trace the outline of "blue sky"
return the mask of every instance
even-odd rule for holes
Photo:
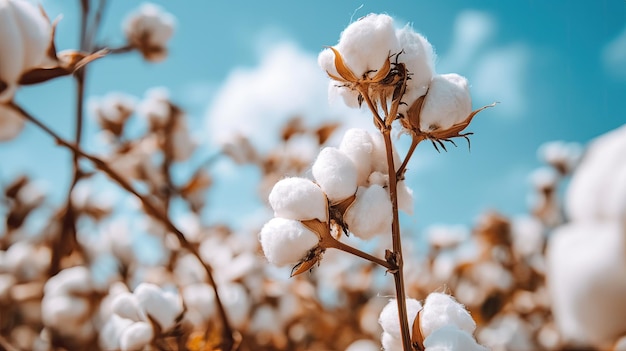
[[[216,130],[217,111],[229,110],[237,118],[261,104],[254,89],[246,93],[251,105],[236,112],[228,101],[235,98],[228,88],[237,87],[237,79],[257,77],[271,68],[272,54],[282,53],[291,60],[285,64],[285,80],[303,85],[284,89],[271,82],[266,86],[254,86],[268,93],[297,94],[306,102],[302,108],[313,115],[336,116],[324,107],[326,90],[317,83],[325,79],[322,71],[314,72],[316,55],[324,46],[336,44],[340,33],[351,21],[371,12],[385,12],[404,22],[409,22],[433,44],[438,55],[437,69],[439,73],[455,72],[469,77],[475,108],[499,100],[499,105],[480,114],[467,130],[473,132],[471,153],[463,143],[440,155],[427,144],[420,145],[406,175],[416,194],[415,216],[403,218],[406,225],[422,228],[434,223],[471,224],[485,209],[496,209],[511,215],[524,212],[530,187],[527,180],[529,173],[540,164],[535,153],[540,144],[552,140],[577,141],[583,143],[626,122],[626,0],[510,0],[484,0],[469,2],[460,0],[400,1],[250,1],[228,2],[188,1],[155,1],[177,17],[177,29],[169,45],[170,55],[164,63],[148,64],[135,54],[104,58],[91,64],[86,92],[91,96],[100,96],[112,91],[121,91],[140,97],[152,86],[167,86],[174,101],[187,110],[196,140],[210,147],[219,134]],[[45,186],[55,199],[61,199],[68,185],[70,156],[67,151],[56,147],[47,136],[29,125],[17,140],[0,145],[0,181],[24,172],[45,180]],[[66,78],[18,91],[17,101],[68,138],[73,134],[73,81]],[[237,171],[238,177],[218,179],[210,200],[221,205],[211,215],[211,220],[234,220],[237,207],[253,212],[258,202],[254,193],[256,174]],[[63,14],[57,33],[57,47],[62,50],[77,47],[78,1],[42,0],[51,18]],[[141,1],[110,1],[100,38],[113,46],[123,44],[122,19]],[[281,98],[271,106],[248,118],[259,120],[293,111],[279,106]],[[93,137],[96,123],[89,119],[86,126],[87,138]],[[232,176],[233,165],[223,164],[217,168]]]

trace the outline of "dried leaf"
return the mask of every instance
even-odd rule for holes
[[[424,351],[425,349],[423,345],[424,341],[424,337],[422,332],[421,329],[421,314],[423,310],[422,308],[420,311],[418,311],[417,315],[412,325],[412,345],[416,350],[420,351]]]
[[[333,52],[335,54],[335,58],[334,63],[335,63],[335,67],[338,73],[345,81],[352,82],[356,82],[359,80],[352,71],[348,68],[344,62],[343,58],[339,52],[333,47],[329,47]],[[329,73],[330,77],[336,80],[341,80],[343,79],[338,79]]]

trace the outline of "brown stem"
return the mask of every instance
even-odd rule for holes
[[[381,131],[383,135],[386,149],[389,179],[389,191],[392,204],[392,232],[393,260],[397,269],[393,271],[399,320],[402,336],[402,342],[404,351],[412,351],[410,332],[407,316],[406,300],[404,283],[402,250],[398,210],[397,178],[391,175],[395,174],[395,169],[393,155],[393,147],[390,134],[392,128],[388,127]]]
[[[384,260],[376,257],[360,250],[335,239],[330,234],[330,239],[326,243],[327,247],[337,249],[346,252],[364,259],[371,262],[379,265],[385,268],[389,271],[394,271],[397,267],[393,266],[391,263]]]
[[[20,107],[13,102],[9,102],[8,106],[41,129],[53,138],[60,145],[68,148],[81,157],[86,158],[128,192],[136,196],[141,202],[147,213],[162,223],[168,230],[176,235],[182,246],[195,256],[202,265],[206,272],[210,283],[213,288],[219,315],[223,325],[223,344],[221,345],[223,350],[231,350],[234,344],[234,335],[224,308],[219,295],[217,285],[213,276],[212,267],[202,259],[199,253],[193,245],[187,240],[185,236],[171,221],[167,215],[159,207],[155,205],[145,196],[141,194],[131,186],[129,182],[116,172],[104,161],[83,151],[77,146],[65,140],[36,118]]]
[[[398,180],[403,179],[404,174],[406,167],[414,152],[418,144],[423,140],[425,140],[421,137],[413,136],[411,145],[402,163],[396,172],[396,179]]]

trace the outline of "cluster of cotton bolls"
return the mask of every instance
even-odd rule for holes
[[[443,293],[430,293],[426,299],[423,306],[420,302],[414,299],[407,299],[407,314],[410,325],[413,325],[411,339],[425,347],[426,351],[434,350],[457,351],[465,350],[470,351],[486,351],[486,348],[478,344],[473,335],[476,328],[476,324],[467,310],[451,296]],[[382,340],[382,346],[385,351],[394,351],[402,349],[401,333],[398,318],[397,302],[392,299],[381,312],[379,322],[383,329]]]
[[[388,179],[385,147],[381,136],[362,129],[350,129],[345,134],[339,147],[326,147],[321,150],[311,169],[313,179],[294,177],[285,178],[276,183],[269,195],[269,201],[275,216],[262,229],[259,236],[265,255],[271,263],[282,265],[295,263],[303,259],[309,251],[317,245],[320,239],[314,231],[302,222],[314,220],[330,225],[330,220],[338,220],[341,226],[359,238],[368,239],[381,234],[391,234],[392,205],[388,191]],[[398,183],[399,208],[408,212],[412,212],[412,192],[403,181]],[[336,215],[334,209],[341,211],[340,216]]]

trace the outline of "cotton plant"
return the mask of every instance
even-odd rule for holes
[[[326,249],[333,248],[348,252],[385,267],[394,277],[399,325],[397,348],[407,350],[424,347],[421,341],[411,345],[404,287],[402,248],[398,212],[399,208],[411,213],[412,192],[404,183],[406,167],[416,147],[421,141],[429,140],[438,151],[446,149],[446,143],[455,144],[453,138],[465,138],[469,142],[469,133],[464,131],[476,114],[489,106],[472,111],[471,98],[467,79],[455,73],[437,74],[434,68],[434,50],[428,40],[409,26],[396,28],[393,17],[383,14],[370,14],[350,24],[341,34],[338,44],[323,50],[318,57],[318,63],[329,77],[329,99],[340,97],[349,107],[360,108],[365,104],[372,114],[373,122],[379,133],[372,135],[362,130],[353,129],[347,132],[338,147],[329,146],[322,149],[311,168],[312,178],[285,178],[276,183],[268,198],[275,215],[262,229],[259,236],[265,255],[270,262],[278,265],[295,264],[291,275],[301,274],[319,264]],[[392,238],[392,249],[386,251],[384,260],[365,253],[341,241],[342,233],[350,233],[365,240],[381,235]],[[412,145],[404,158],[399,156],[392,142],[391,130],[398,127],[412,138]]]

